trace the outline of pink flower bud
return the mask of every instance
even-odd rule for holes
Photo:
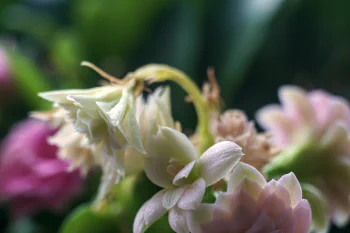
[[[311,222],[311,210],[308,201],[302,199],[302,191],[298,181],[293,173],[284,176],[277,181],[273,180],[267,183],[262,175],[253,167],[247,164],[241,163],[235,167],[228,183],[227,192],[219,194],[218,198],[214,204],[203,204],[191,214],[189,214],[187,219],[192,233],[224,233],[228,232],[241,233],[273,233],[277,232],[292,233],[308,233]]]

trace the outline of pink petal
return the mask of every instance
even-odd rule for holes
[[[291,138],[292,137],[291,132],[293,132],[292,124],[290,124],[291,120],[283,111],[279,106],[275,105],[271,105],[263,108],[258,111],[256,117],[258,122],[261,126],[267,130],[272,132],[273,134],[273,141],[277,146],[281,147],[285,146],[290,142]]]
[[[298,87],[294,86],[284,86],[279,89],[279,97],[283,105],[283,108],[295,123],[300,124],[312,125],[313,123],[313,113],[312,106],[307,97],[307,93],[302,89]]]
[[[275,227],[273,222],[266,213],[262,212],[257,220],[254,224],[246,233],[263,233],[274,232],[272,231],[276,228]]]
[[[254,192],[257,196],[259,194],[259,190],[258,189],[262,187],[266,184],[266,181],[262,174],[255,168],[251,165],[241,162],[237,164],[237,165],[233,170],[230,176],[229,180],[227,184],[227,192],[235,193],[236,189],[238,190],[242,188],[243,189],[247,191],[252,195],[253,195]],[[239,188],[237,187],[240,185],[244,185]],[[250,189],[252,189],[250,193],[248,190]],[[245,181],[245,183],[244,184],[241,182]]]
[[[279,184],[285,187],[289,192],[291,200],[291,205],[293,209],[302,199],[302,190],[299,182],[295,175],[292,172],[288,174],[283,176],[278,180],[278,184]]]
[[[268,214],[270,218],[274,220],[276,218],[287,209],[290,208],[285,206],[284,201],[280,198],[274,193],[270,195],[269,195],[265,201],[263,207],[263,211],[267,214]]]
[[[213,220],[213,213],[214,205],[210,204],[202,204],[194,211],[189,211],[187,215],[187,221],[189,229],[191,233],[202,233],[200,225],[211,221]]]
[[[295,227],[294,229],[294,233],[308,233],[310,228],[311,222],[311,209],[309,203],[305,200],[304,199],[300,201],[300,203],[293,209]]]

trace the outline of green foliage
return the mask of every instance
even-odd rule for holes
[[[115,233],[117,229],[115,216],[111,215],[110,216],[105,214],[99,214],[93,211],[89,205],[82,205],[70,214],[67,219],[63,224],[61,228],[60,233],[102,233],[100,232],[107,233]]]
[[[37,95],[39,92],[46,91],[52,89],[46,77],[38,67],[34,63],[31,59],[23,55],[21,52],[13,50],[13,51],[8,50],[10,61],[12,76],[18,95],[20,95],[27,104],[30,107],[34,110],[45,109],[49,108],[50,105],[45,101],[39,98]]]
[[[83,82],[81,71],[80,63],[85,59],[85,53],[83,48],[79,41],[81,41],[73,32],[69,31],[58,31],[55,35],[51,45],[50,55],[55,67],[60,75],[61,79],[59,81],[60,88],[81,88],[86,86]]]
[[[90,48],[93,59],[109,56],[119,56],[123,57],[137,51],[138,46],[145,38],[145,33],[150,30],[157,17],[165,7],[169,5],[172,1],[162,0],[151,0],[146,3],[141,0],[130,1],[128,0],[102,0],[98,1],[92,0],[74,0],[73,5],[72,14],[74,27],[85,41],[85,45]],[[97,34],[96,28],[99,29]]]

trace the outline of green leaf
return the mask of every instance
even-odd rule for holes
[[[134,52],[137,52],[138,45],[143,41],[157,18],[164,8],[168,6],[173,1],[161,0],[149,0],[145,7],[140,7],[144,2],[139,0],[135,1],[125,0],[102,0],[98,1],[92,0],[74,0],[72,3],[72,15],[74,26],[77,31],[85,41],[90,53],[94,59],[105,58],[109,56],[114,56],[117,54],[122,57],[127,56]]]
[[[80,42],[82,38],[78,38],[72,31],[61,31],[55,34],[54,39],[51,45],[51,58],[57,70],[62,78],[59,83],[61,88],[84,88],[85,86],[82,79],[81,74],[81,67],[80,65],[81,61],[85,59],[85,52]]]
[[[199,4],[195,4],[189,1],[179,1],[168,14],[164,14],[160,20],[161,24],[152,31],[153,38],[156,38],[157,43],[144,43],[142,50],[142,54],[149,54],[141,58],[140,64],[147,64],[150,60],[170,65],[182,70],[188,75],[197,83],[199,82],[199,76],[194,76],[202,55],[200,50],[204,40],[202,35],[205,27],[203,17],[202,9],[203,5]],[[187,94],[184,90],[175,83],[170,82],[168,85],[171,87],[171,95],[177,98],[172,98],[174,118],[181,122],[183,128],[193,128],[195,116],[195,112],[192,104],[184,104],[184,99]]]
[[[52,15],[39,11],[35,8],[27,6],[23,4],[12,4],[5,8],[3,17],[2,17],[5,28],[14,31],[24,34],[38,41],[42,45],[48,46],[52,38],[53,33],[57,26],[57,24]]]
[[[315,187],[311,185],[307,184],[303,184],[302,186],[303,194],[303,198],[307,199],[310,204],[312,211],[312,229],[319,233],[324,233],[328,232],[329,226],[328,215],[328,211],[326,203],[326,200],[324,200],[322,193]]]
[[[38,110],[39,109],[49,109],[51,105],[49,102],[45,101],[38,97],[38,93],[43,91],[47,91],[51,89],[50,85],[47,80],[45,76],[35,64],[35,63],[25,56],[18,51],[12,50],[8,50],[12,75],[13,81],[14,79],[14,84],[17,90],[18,95],[20,95],[30,108]]]
[[[59,232],[62,233],[102,233],[100,232],[107,233],[115,233],[117,228],[116,223],[116,217],[112,215],[100,214],[93,211],[89,205],[83,205],[79,207],[72,213],[68,217],[63,224]]]

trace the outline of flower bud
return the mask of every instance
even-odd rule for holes
[[[273,232],[296,233],[308,233],[311,221],[311,211],[309,203],[302,198],[302,190],[298,181],[293,173],[282,176],[278,181],[274,180],[267,183],[262,175],[253,167],[247,164],[239,163],[234,169],[229,179],[227,191],[219,194],[214,204],[201,204],[198,208],[188,215],[187,219],[191,233],[220,233],[233,232],[238,233]]]

